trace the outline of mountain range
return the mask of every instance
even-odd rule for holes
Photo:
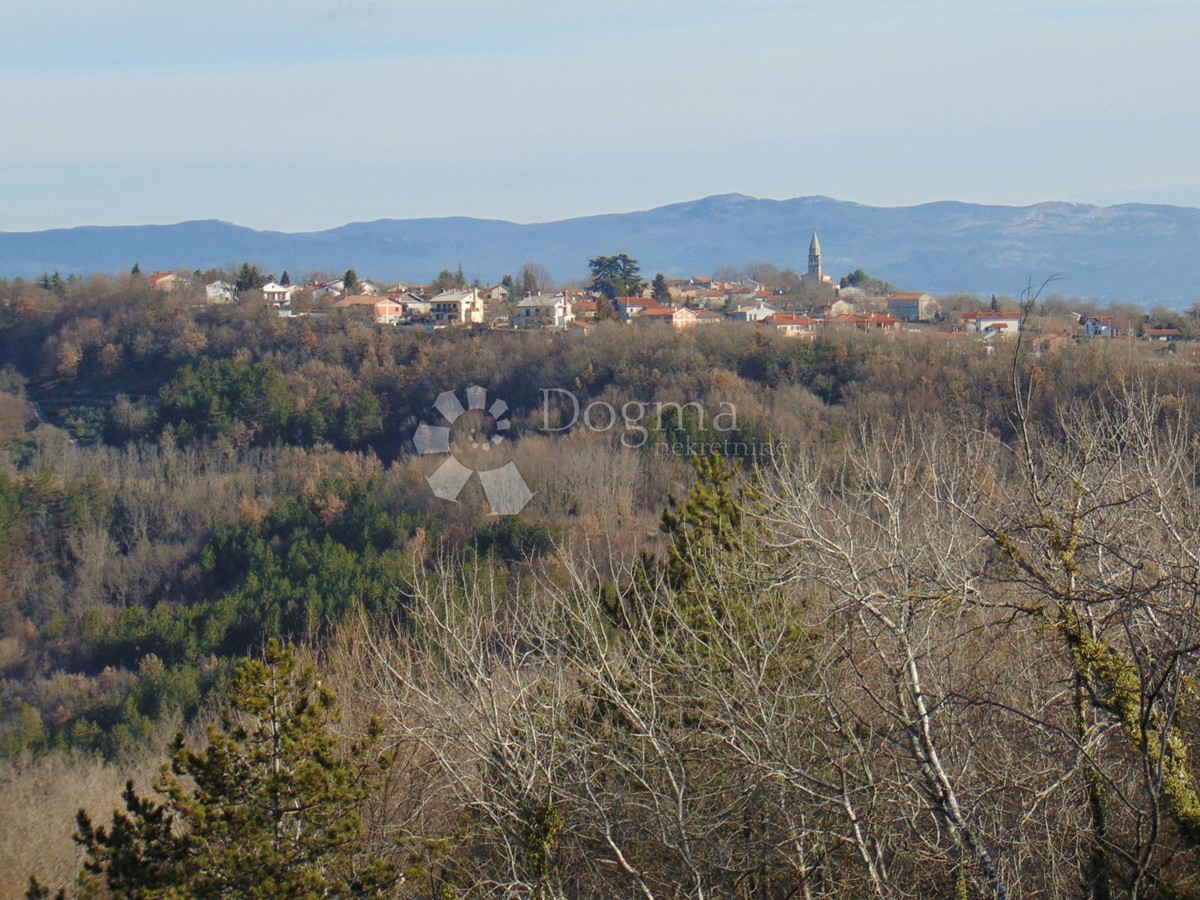
[[[248,260],[275,274],[287,268],[293,277],[316,271],[339,273],[353,267],[364,278],[425,282],[444,268],[462,267],[467,276],[493,282],[533,260],[563,281],[587,275],[589,257],[626,253],[640,261],[643,273],[680,277],[711,274],[716,268],[763,261],[804,272],[811,233],[819,232],[825,271],[836,278],[858,268],[909,291],[1013,295],[1056,275],[1054,294],[1181,307],[1200,300],[1200,209],[1148,204],[1105,206],[1050,202],[1021,207],[938,202],[906,207],[876,207],[819,196],[774,200],[728,194],[636,212],[590,216],[533,224],[460,217],[370,221],[305,234],[255,230],[215,220],[139,226],[94,226],[21,233],[0,231],[0,277],[38,277],[42,272],[82,273],[127,271],[136,261],[144,271],[220,267]]]

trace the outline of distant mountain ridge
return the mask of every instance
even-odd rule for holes
[[[1101,206],[1053,202],[1017,207],[942,201],[907,207],[876,207],[819,196],[775,200],[727,194],[630,213],[598,215],[534,224],[460,217],[357,222],[322,231],[302,233],[261,231],[213,220],[146,226],[94,226],[23,233],[0,232],[0,277],[37,277],[43,272],[125,272],[137,261],[144,270],[213,267],[249,260],[272,272],[355,271],[375,279],[426,281],[442,269],[462,265],[467,276],[493,282],[533,259],[561,280],[586,276],[588,258],[624,252],[638,259],[648,276],[660,271],[672,278],[709,274],[718,267],[763,261],[804,271],[811,232],[819,232],[826,271],[835,278],[857,268],[907,289],[933,293],[1018,294],[1027,283],[1058,275],[1055,291],[1064,295],[1180,307],[1200,300],[1200,209],[1148,204]]]

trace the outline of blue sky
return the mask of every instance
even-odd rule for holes
[[[1017,204],[1049,200],[1200,204],[1200,3],[1089,0],[842,0],[638,0],[444,0],[418,3],[377,0],[210,0],[205,4],[166,0],[40,0],[38,4],[0,0],[0,29],[9,37],[0,65],[0,230],[17,231],[87,224],[135,224],[215,217],[259,228],[299,231],[376,218],[467,215],[527,222],[638,209],[730,191],[775,198],[820,194],[877,205],[903,205],[941,199]]]

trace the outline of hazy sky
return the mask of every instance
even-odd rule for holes
[[[0,130],[0,230],[18,231],[85,224],[137,224],[213,218],[294,232],[383,217],[467,215],[526,222],[645,208],[729,191],[779,199],[819,193],[876,205],[903,205],[938,199],[1020,204],[1055,199],[1108,203],[1136,200],[1200,205],[1200,3],[1093,0],[443,0],[37,0],[0,0]]]

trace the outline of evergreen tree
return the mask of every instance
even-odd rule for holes
[[[375,756],[381,728],[373,720],[366,739],[343,751],[331,727],[338,718],[335,698],[316,678],[313,667],[299,663],[293,650],[272,641],[262,659],[242,661],[235,675],[229,700],[218,725],[209,726],[206,747],[194,752],[178,735],[155,791],[160,799],[140,797],[129,783],[125,792],[125,811],[114,811],[111,827],[96,825],[80,810],[76,839],[87,851],[81,881],[87,891],[101,889],[119,897],[224,898],[361,897],[383,895],[397,878],[391,867],[367,856],[359,809],[376,784],[383,763]]]
[[[130,276],[139,276],[142,274],[139,263],[136,261],[130,271]]]
[[[238,291],[242,292],[261,288],[266,283],[267,279],[256,265],[245,262],[241,267],[238,274],[235,285]]]
[[[719,455],[691,457],[696,473],[696,480],[686,500],[681,503],[670,497],[661,519],[660,530],[669,536],[667,571],[668,581],[674,589],[681,589],[701,564],[705,554],[718,550],[727,552],[733,550],[741,532],[742,512],[729,486],[738,471]]]
[[[357,293],[360,284],[356,272],[353,268],[348,268],[343,277],[345,295],[349,295]]]
[[[640,268],[636,260],[623,253],[615,256],[599,256],[588,261],[592,272],[592,280],[589,288],[610,300],[622,296],[632,296],[641,290],[644,282],[640,276]]]
[[[285,287],[291,285],[291,280],[288,271],[284,270],[280,278],[279,284]]]
[[[670,302],[670,295],[668,286],[665,277],[662,273],[657,273],[653,281],[653,294],[654,298],[661,303],[666,304]]]

